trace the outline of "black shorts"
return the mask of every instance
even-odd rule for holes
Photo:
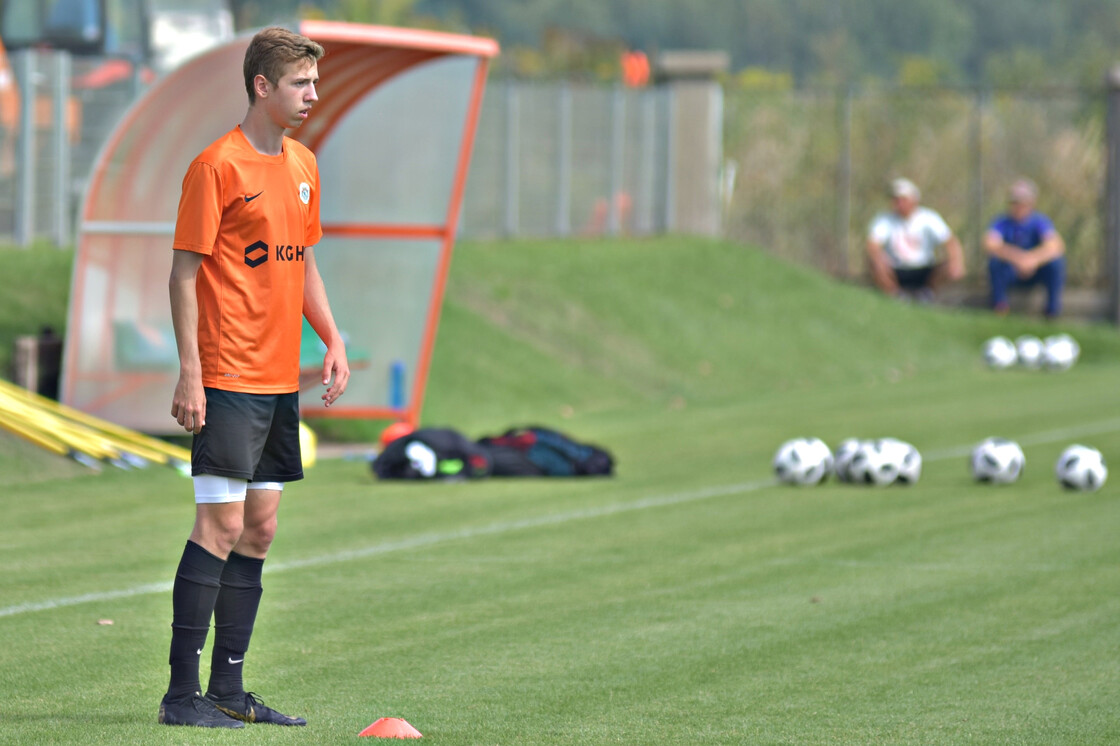
[[[206,398],[205,424],[192,442],[192,476],[206,474],[246,480],[252,482],[287,482],[303,479],[299,432],[299,393],[279,394],[254,394],[205,388]]]
[[[914,290],[929,287],[931,275],[936,270],[936,265],[931,266],[914,268],[896,268],[894,271],[900,288],[910,290]]]

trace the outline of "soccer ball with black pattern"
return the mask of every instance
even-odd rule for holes
[[[897,468],[896,484],[911,485],[917,483],[921,476],[922,464],[921,454],[913,444],[894,438],[884,438],[879,440],[879,446],[886,458],[894,463]]]
[[[1043,356],[1045,347],[1043,342],[1039,337],[1032,335],[1021,335],[1015,340],[1018,362],[1022,367],[1030,369],[1036,369],[1040,368],[1043,362]]]
[[[833,473],[837,479],[842,482],[848,483],[852,481],[850,470],[851,461],[859,450],[862,441],[858,438],[850,437],[840,442],[833,451]]]
[[[833,462],[831,451],[825,443],[818,438],[794,438],[783,443],[776,452],[773,461],[773,468],[776,476],[783,483],[805,486],[816,485],[823,481],[831,471]]]
[[[1100,450],[1084,445],[1074,444],[1064,450],[1055,464],[1055,474],[1058,481],[1064,488],[1081,491],[1094,491],[1100,489],[1107,479],[1108,469]]]
[[[1042,365],[1047,369],[1057,371],[1064,371],[1070,369],[1078,360],[1080,353],[1079,344],[1069,334],[1057,334],[1044,338],[1043,343]]]
[[[970,467],[973,478],[980,483],[1009,484],[1018,480],[1025,465],[1025,456],[1020,446],[1012,440],[996,437],[989,437],[974,447],[971,454]]]
[[[862,441],[859,448],[851,460],[848,469],[850,479],[853,483],[877,486],[885,486],[893,484],[898,478],[901,465],[896,453],[889,447],[885,448],[883,439]]]
[[[982,352],[984,360],[989,367],[996,369],[1006,369],[1015,365],[1018,361],[1018,354],[1016,344],[1004,336],[997,336],[985,341]]]

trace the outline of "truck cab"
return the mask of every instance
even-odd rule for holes
[[[227,0],[5,0],[0,15],[0,39],[9,52],[26,48],[55,49],[69,51],[84,74],[109,61],[124,62],[149,77],[165,73],[190,56],[232,37],[234,33],[233,16]],[[105,84],[106,76],[93,76],[85,81],[92,85]]]
[[[71,146],[70,171],[79,189],[99,148],[142,87],[193,56],[234,36],[233,15],[229,0],[0,0],[0,178],[11,174],[22,98],[31,106],[36,129],[46,129],[59,119],[54,116],[50,92],[42,90],[41,75],[31,82],[36,91],[29,97],[18,90],[12,70],[7,64],[14,52],[27,49],[64,51],[70,54],[70,93],[63,119]]]

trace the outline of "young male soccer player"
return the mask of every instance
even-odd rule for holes
[[[319,219],[319,176],[314,154],[284,133],[303,124],[316,101],[317,63],[325,51],[319,44],[283,28],[268,28],[254,36],[245,55],[244,74],[250,106],[241,124],[213,143],[192,162],[184,179],[173,245],[170,298],[181,369],[170,412],[193,437],[192,462],[196,507],[195,522],[174,579],[170,685],[159,709],[159,722],[170,725],[239,728],[245,721],[305,726],[305,719],[279,714],[243,688],[242,671],[260,599],[262,566],[276,532],[278,507],[284,483],[302,478],[298,429],[298,392],[301,316],[305,316],[327,347],[323,363],[324,403],[329,407],[345,391],[350,373],[344,346],[331,313],[312,247],[323,235]],[[209,687],[202,696],[198,668],[212,616],[215,630]]]

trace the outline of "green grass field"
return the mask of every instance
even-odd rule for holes
[[[553,426],[613,450],[619,473],[608,480],[492,480],[450,484],[379,484],[362,460],[324,460],[286,492],[245,679],[269,704],[309,719],[305,729],[215,733],[160,727],[154,717],[167,680],[171,579],[193,516],[190,482],[167,468],[93,474],[0,433],[0,635],[0,742],[26,744],[360,743],[357,733],[381,716],[403,717],[435,744],[1102,744],[1120,742],[1120,507],[1115,480],[1096,493],[1063,492],[1051,473],[1060,450],[1075,441],[1120,454],[1120,336],[1115,329],[897,304],[736,245],[668,238],[649,241],[469,244],[457,249],[425,410],[425,424],[453,426],[474,437],[528,421]],[[780,441],[799,434],[825,438],[896,436],[916,443],[926,460],[919,485],[881,489],[835,484],[803,489],[774,485],[769,462]],[[1075,334],[1084,353],[1070,372],[989,371],[979,361],[980,342],[993,334],[1060,330]],[[1012,487],[976,486],[968,475],[967,452],[989,434],[1019,439],[1028,459],[1024,477]]]

